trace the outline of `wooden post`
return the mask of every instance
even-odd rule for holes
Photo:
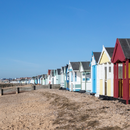
[[[19,87],[16,87],[16,94],[20,93],[19,92]]]
[[[36,90],[36,86],[34,84],[34,90]]]
[[[51,89],[51,84],[48,84],[48,88]]]
[[[118,98],[118,63],[114,64],[114,97],[117,98]]]
[[[129,60],[127,60],[126,63],[126,80],[125,93],[126,97],[125,95],[126,103],[127,104],[128,104],[129,96],[129,81],[128,77],[129,67],[128,68],[129,64]]]
[[[0,89],[0,96],[4,95],[3,94],[3,89]]]
[[[126,80],[126,67],[125,69],[126,65],[125,67],[125,62],[123,62],[123,99],[125,99],[125,92]]]
[[[86,80],[86,71],[85,74],[85,91],[87,91]],[[82,79],[81,78],[81,80],[82,80]]]

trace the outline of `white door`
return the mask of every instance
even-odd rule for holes
[[[82,90],[85,90],[85,82],[82,82]]]
[[[105,67],[105,95],[107,95],[107,67]]]
[[[71,91],[73,91],[73,83],[71,83]]]

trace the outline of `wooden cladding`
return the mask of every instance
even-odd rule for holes
[[[123,98],[123,80],[119,80],[118,83],[118,97]]]

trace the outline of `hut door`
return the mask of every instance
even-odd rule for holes
[[[69,82],[67,82],[67,87],[69,90]]]
[[[73,91],[73,83],[71,83],[71,91]]]
[[[105,67],[105,95],[107,95],[107,67]]]
[[[52,78],[52,84],[54,84],[54,78]]]
[[[123,65],[124,64],[120,63],[118,65],[118,97],[123,98]]]
[[[119,87],[118,88],[118,97],[123,98],[123,80],[121,78],[118,82]]]
[[[93,93],[96,93],[96,75],[95,70],[95,66],[96,65],[92,66],[92,76],[93,80],[92,78],[93,83],[93,87],[92,85],[93,89]]]

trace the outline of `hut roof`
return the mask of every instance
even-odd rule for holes
[[[96,60],[96,62],[97,64],[100,57],[101,52],[93,52],[95,60]]]
[[[60,75],[61,71],[61,69],[57,69],[58,75]]]
[[[74,70],[79,70],[80,62],[70,62],[73,69]]]
[[[81,62],[84,70],[90,70],[90,65],[89,67],[90,63],[89,61],[87,62]]]
[[[110,57],[112,57],[114,51],[114,47],[105,47]]]
[[[130,39],[118,39],[120,43],[122,49],[124,53],[124,55],[126,59],[130,59]]]

